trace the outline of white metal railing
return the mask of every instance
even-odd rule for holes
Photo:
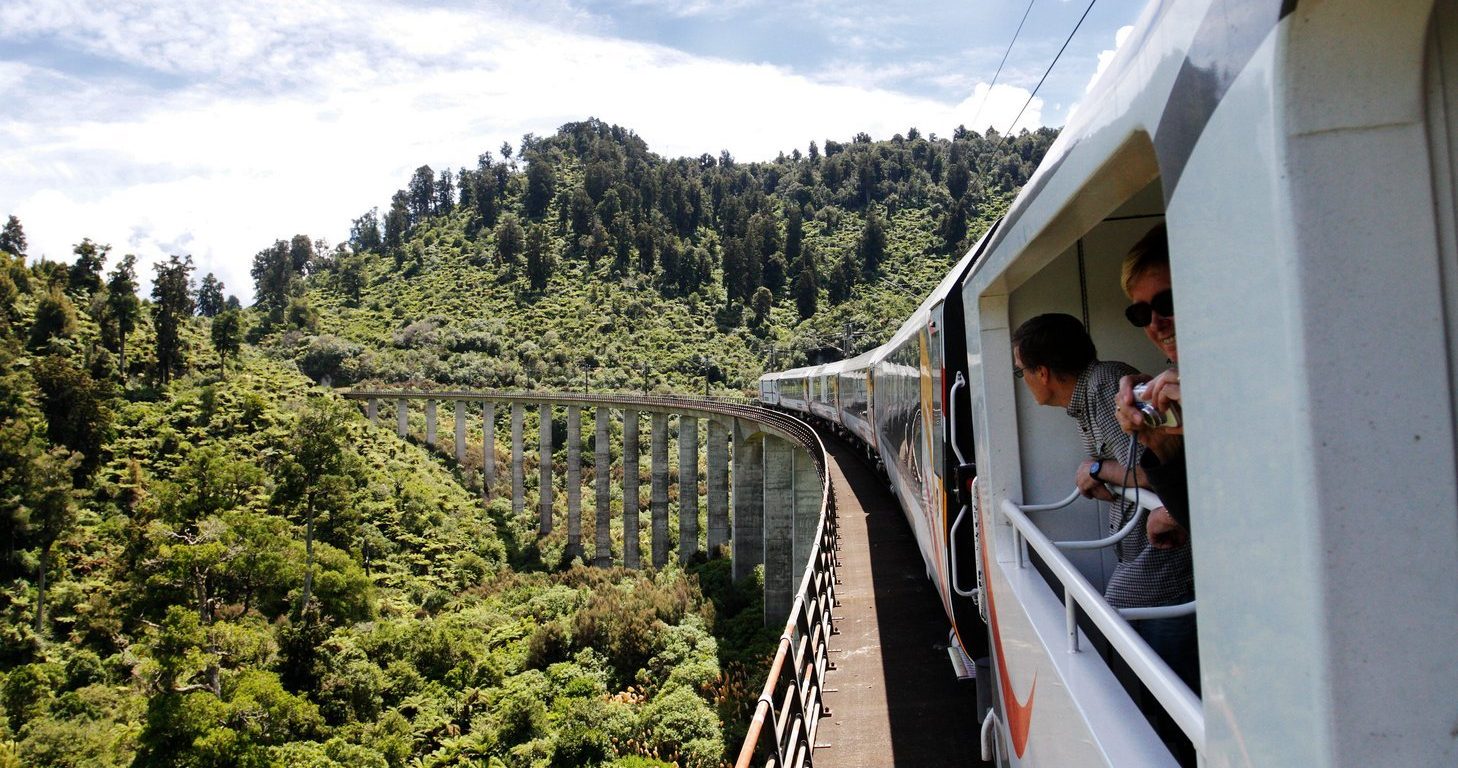
[[[1116,532],[1104,538],[1093,540],[1053,541],[1053,545],[1061,550],[1086,550],[1101,549],[1116,545],[1139,529],[1139,522],[1145,519],[1145,513],[1164,506],[1162,500],[1149,489],[1124,487],[1108,485],[1108,489],[1138,506],[1137,511],[1125,525]],[[1116,609],[1119,614],[1127,620],[1169,618],[1192,615],[1196,612],[1197,601],[1190,601],[1182,604],[1150,607]],[[1020,509],[1025,513],[1051,511],[1066,508],[1083,495],[1076,487],[1069,496],[1058,502],[1039,505],[1021,505]],[[1019,568],[1023,563],[1023,547],[1017,546]]]
[[[1081,608],[1124,661],[1150,691],[1191,741],[1198,754],[1205,751],[1205,723],[1200,699],[1148,645],[1128,623],[1128,619],[1166,618],[1194,613],[1195,602],[1174,606],[1117,610],[1111,607],[1103,597],[1071,563],[1060,549],[1060,544],[1051,541],[1027,515],[1027,511],[1044,511],[1067,506],[1080,494],[1075,490],[1073,496],[1058,504],[1020,506],[1009,500],[1002,501],[1001,511],[1015,532],[1014,548],[1018,568],[1025,567],[1024,544],[1036,551],[1063,588],[1066,626],[1070,652],[1078,652],[1077,608]],[[1141,488],[1139,495],[1141,504],[1154,495]],[[1122,493],[1128,489],[1114,489]]]

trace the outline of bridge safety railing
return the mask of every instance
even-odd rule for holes
[[[1054,542],[1028,517],[1027,513],[1055,510],[1068,506],[1081,496],[1076,489],[1071,496],[1057,503],[1042,505],[1019,505],[1009,500],[1002,501],[1001,512],[1015,531],[1014,549],[1017,568],[1026,566],[1025,547],[1032,547],[1064,590],[1065,626],[1070,654],[1080,651],[1077,612],[1080,608],[1103,634],[1113,649],[1126,663],[1190,740],[1198,754],[1204,754],[1206,741],[1204,717],[1200,699],[1149,646],[1129,624],[1129,620],[1163,618],[1194,614],[1196,606],[1194,601],[1180,605],[1115,610],[1063,553],[1063,549],[1095,549],[1114,545],[1129,535],[1143,535],[1143,526],[1136,524],[1145,518],[1144,512],[1163,506],[1157,496],[1145,489],[1120,488],[1111,486],[1111,490],[1138,504],[1140,509],[1121,530],[1103,539],[1088,541]]]
[[[822,486],[822,500],[817,531],[806,568],[734,768],[762,765],[768,768],[799,768],[812,765],[817,728],[823,713],[824,678],[829,668],[829,637],[834,633],[832,609],[836,604],[835,589],[839,539],[834,496],[824,446],[812,428],[794,417],[760,408],[753,410],[778,417],[780,429],[791,432],[814,459]]]

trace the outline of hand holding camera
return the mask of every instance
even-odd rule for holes
[[[1148,428],[1173,427],[1182,427],[1181,412],[1178,397],[1177,375],[1176,382],[1173,386],[1175,397],[1169,397],[1169,386],[1160,392],[1153,389],[1158,378],[1154,381],[1132,386],[1133,405],[1142,415],[1144,423]],[[1163,394],[1164,407],[1162,408],[1155,403],[1156,394]]]
[[[1165,436],[1182,434],[1182,422],[1179,373],[1177,369],[1170,369],[1153,378],[1144,375],[1128,376],[1121,379],[1118,400],[1117,416],[1123,429],[1128,433],[1141,435],[1141,440],[1148,444],[1147,439]]]

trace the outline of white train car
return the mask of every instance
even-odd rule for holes
[[[1458,766],[1458,490],[1455,420],[1458,397],[1458,3],[1426,0],[1172,0],[1153,3],[1007,214],[962,286],[970,411],[953,432],[974,437],[980,596],[990,627],[997,705],[984,724],[984,748],[1011,766],[1169,766],[1177,762],[1070,617],[1065,602],[1076,602],[1189,738],[1200,764],[1226,766]],[[1101,514],[1091,501],[1054,512],[1026,508],[1067,496],[1080,456],[1075,424],[1059,409],[1035,405],[1014,376],[1010,331],[1035,314],[1056,311],[1084,316],[1101,355],[1156,373],[1166,362],[1121,316],[1120,259],[1159,220],[1167,223],[1181,368],[1203,696],[1184,686],[1098,594],[1113,562],[1107,553],[1064,551],[1052,542],[1103,536]]]
[[[959,645],[991,665],[994,704],[981,724],[986,754],[1008,766],[1158,766],[1179,764],[1083,631],[1095,626],[1185,736],[1198,764],[1244,766],[1458,766],[1458,435],[1458,3],[1357,0],[1170,0],[1154,2],[1006,215],[884,346],[841,365],[836,374],[840,423],[878,451],[945,603]],[[1067,496],[1081,457],[1075,424],[1059,409],[1039,407],[1013,376],[1011,331],[1034,315],[1059,311],[1083,317],[1102,356],[1157,373],[1167,362],[1124,318],[1119,263],[1132,244],[1161,220],[1168,227],[1182,375],[1202,696],[1185,686],[1099,595],[1115,563],[1109,551],[1063,545],[1107,534],[1102,509],[1082,499],[1053,512],[1037,506]],[[766,377],[782,407],[808,413],[815,387],[804,369]]]
[[[808,413],[808,368],[796,368],[788,371],[769,373],[760,378],[761,402],[794,412]]]
[[[808,410],[810,414],[819,418],[828,423],[839,425],[841,421],[838,400],[838,371],[843,365],[842,361],[813,367],[806,376],[812,383],[812,395],[808,400]]]
[[[774,373],[768,373],[761,376],[758,381],[758,398],[761,403],[768,406],[777,406],[779,402],[777,379],[778,374]]]
[[[872,378],[869,372],[879,349],[874,349],[844,361],[837,373],[837,390],[839,394],[838,416],[839,422],[846,431],[858,439],[867,447],[875,444],[874,422]]]

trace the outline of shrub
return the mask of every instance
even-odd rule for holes
[[[300,371],[318,383],[327,377],[334,385],[344,385],[353,383],[351,367],[346,364],[363,351],[361,347],[331,334],[322,334],[311,339],[296,359]]]

